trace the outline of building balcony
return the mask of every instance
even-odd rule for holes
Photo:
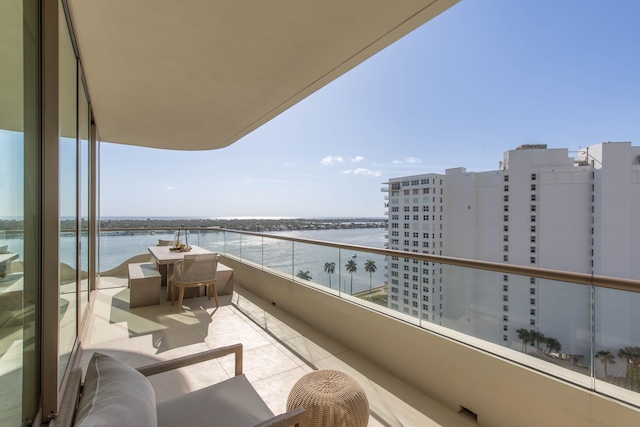
[[[221,307],[216,310],[213,301],[202,297],[186,300],[181,315],[168,303],[129,310],[126,280],[117,268],[102,275],[84,345],[84,364],[93,351],[109,352],[136,366],[238,342],[245,346],[245,374],[274,413],[284,412],[289,391],[297,379],[311,370],[331,368],[347,372],[364,387],[371,405],[370,426],[383,425],[500,426],[525,425],[634,425],[640,422],[640,400],[633,373],[633,359],[606,364],[590,355],[606,348],[617,355],[619,348],[634,348],[639,342],[619,339],[626,333],[611,334],[610,325],[632,325],[633,312],[617,309],[591,327],[588,320],[594,311],[602,318],[601,306],[583,306],[581,301],[594,293],[608,306],[618,300],[627,300],[629,306],[637,306],[637,283],[611,278],[602,281],[596,277],[591,287],[575,282],[582,276],[571,273],[466,260],[468,264],[450,258],[262,235],[223,231],[192,234],[193,243],[221,253],[221,261],[234,269],[234,294],[221,297]],[[418,308],[419,316],[413,316],[409,310],[392,309],[388,296],[392,295],[383,278],[387,260],[403,263],[406,256],[410,267],[445,268],[441,276],[461,284],[444,293],[442,314]],[[184,371],[171,377],[153,379],[159,400],[232,376],[231,360],[220,359],[205,370]],[[531,278],[537,279],[538,307],[552,306],[547,312],[533,315],[541,330],[549,327],[542,315],[553,323],[563,350],[557,350],[537,341],[526,345],[514,329],[538,330],[538,326],[523,328],[521,323],[532,320],[529,304]],[[491,301],[481,290],[492,283],[502,291],[505,274],[513,291],[505,320],[502,301]],[[317,263],[336,261],[336,272],[330,275],[301,255],[312,250]],[[527,283],[521,291],[527,310],[517,307],[518,278]],[[275,258],[276,251],[287,250],[291,264],[283,265]],[[376,261],[379,269],[371,275],[364,271],[364,260]],[[350,275],[341,266],[354,259],[360,268]],[[546,300],[545,290],[563,289],[556,301]],[[301,279],[294,274],[299,270],[311,271],[312,280]],[[501,330],[506,323],[508,340],[492,330]],[[574,316],[568,315],[566,301],[573,301]],[[564,274],[565,280],[549,280],[558,274]],[[626,282],[627,291],[605,287],[620,287]]]
[[[233,295],[219,296],[221,306],[216,310],[214,301],[202,297],[185,300],[181,315],[167,300],[158,306],[129,309],[129,292],[126,286],[97,290],[92,323],[84,342],[82,368],[86,368],[92,354],[96,351],[111,355],[137,368],[156,362],[237,343],[243,343],[244,374],[274,414],[285,412],[288,394],[297,380],[307,373],[321,369],[335,369],[346,373],[355,379],[365,390],[370,406],[369,426],[412,425],[475,426],[475,422],[469,415],[451,410],[372,363],[369,359],[319,330],[242,287],[236,285]],[[233,355],[221,359],[173,372],[150,377],[158,401],[163,401],[234,376],[234,364]],[[111,285],[119,281],[106,278]]]

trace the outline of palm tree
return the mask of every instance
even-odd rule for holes
[[[311,281],[312,279],[312,278],[309,271],[308,270],[306,271],[299,270],[299,272],[295,275],[298,277],[304,280],[308,280]]]
[[[347,272],[351,274],[351,287],[350,294],[352,294],[353,286],[353,273],[357,271],[357,263],[353,260],[349,260],[345,266]]]
[[[560,342],[557,339],[553,338],[546,338],[546,344],[549,349],[549,352],[560,352],[562,347]]]
[[[369,260],[367,260],[364,267],[365,271],[369,273],[370,275],[370,295],[372,292],[372,273],[376,272],[377,268],[375,264],[375,261]]]
[[[329,285],[331,289],[331,273],[332,275],[335,271],[335,262],[325,262],[324,267],[324,271],[328,273],[329,277]]]
[[[640,347],[625,347],[620,349],[618,353],[619,357],[627,360],[627,370],[626,375],[627,381],[631,382],[631,386],[633,390],[640,390]]]
[[[608,375],[607,368],[610,363],[612,365],[617,363],[614,355],[610,351],[604,350],[602,350],[595,354],[595,358],[600,360],[603,363],[604,367],[605,378],[608,378]]]
[[[530,333],[531,340],[534,342],[538,350],[540,350],[540,344],[541,342],[545,343],[546,341],[548,344],[548,341],[544,335],[544,334],[534,330],[531,330]]]
[[[638,367],[640,364],[640,347],[624,347],[619,350],[618,355],[621,358],[627,360],[627,371],[634,367]]]
[[[528,330],[524,328],[523,328],[516,330],[518,337],[522,342],[523,343],[522,350],[525,354],[527,351],[527,345],[530,344],[535,344],[532,340],[531,331]]]

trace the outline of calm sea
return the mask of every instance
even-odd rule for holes
[[[325,262],[335,262],[335,273],[331,275],[331,287],[337,289],[338,283],[342,291],[349,292],[351,288],[351,278],[353,282],[353,293],[368,290],[370,286],[374,288],[382,286],[385,280],[386,266],[385,256],[376,254],[341,250],[316,245],[298,244],[293,245],[293,251],[290,242],[287,249],[275,250],[283,247],[282,242],[278,242],[277,245],[273,245],[273,259],[281,253],[290,257],[283,257],[279,262],[274,259],[272,263],[278,265],[283,272],[293,271],[294,275],[300,270],[309,272],[314,282],[329,286],[329,276],[324,269]],[[357,245],[376,248],[384,248],[386,241],[385,237],[387,233],[384,228],[369,229],[296,231],[277,233],[285,236]],[[345,266],[349,260],[353,260],[357,266],[357,270],[352,276],[346,271]],[[376,270],[370,274],[363,269],[367,260],[374,261]],[[293,255],[293,268],[291,258],[291,251]]]
[[[228,253],[288,275],[297,275],[300,271],[307,272],[314,282],[328,286],[331,279],[331,287],[335,289],[339,286],[344,292],[359,292],[374,287],[382,286],[384,282],[385,264],[384,256],[362,252],[358,253],[315,245],[288,242],[273,239],[229,233],[190,233],[189,242],[213,251]],[[158,239],[174,239],[173,233],[150,235],[102,235],[100,243],[100,270],[105,271],[119,265],[131,256],[147,252],[149,246],[157,244]],[[333,242],[352,244],[377,248],[384,248],[386,231],[381,228],[361,229],[316,230],[279,232],[270,234]],[[363,269],[367,260],[373,260],[377,270],[370,275]],[[344,267],[350,259],[357,263],[357,271],[350,275]],[[331,276],[323,269],[327,262],[335,262],[335,271]]]

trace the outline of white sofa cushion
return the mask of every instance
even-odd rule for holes
[[[157,427],[157,415],[155,401],[155,393],[149,380],[130,366],[111,357],[100,353],[94,353],[88,367],[82,394],[76,413],[74,426],[79,427],[125,426],[148,427]]]
[[[200,427],[227,427],[252,426],[275,416],[248,381],[245,375],[239,375],[205,388],[191,392],[168,401],[159,402],[157,406],[159,427],[175,427],[179,426]]]

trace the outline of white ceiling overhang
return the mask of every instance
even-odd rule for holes
[[[197,150],[221,148],[231,144],[453,5],[459,0],[414,0],[392,1],[368,0],[254,0],[250,1],[176,0],[68,0],[78,47],[96,123],[102,140],[117,143],[168,149]]]

